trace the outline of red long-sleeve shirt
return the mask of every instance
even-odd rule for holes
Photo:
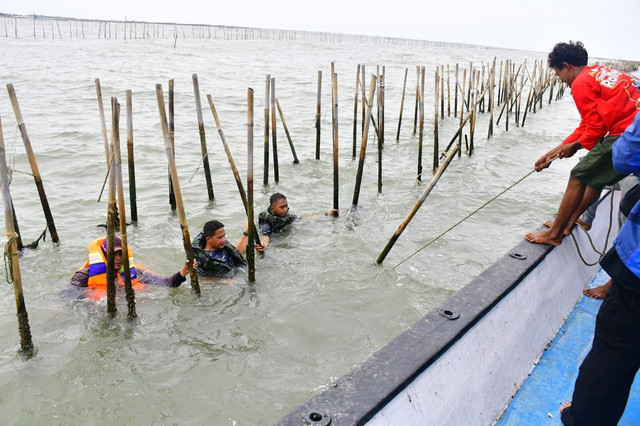
[[[640,108],[640,93],[634,83],[635,77],[617,70],[613,70],[599,65],[585,67],[571,84],[572,95],[581,117],[580,126],[562,142],[568,144],[578,141],[587,150],[592,149],[602,137],[620,135],[633,121],[636,114]]]

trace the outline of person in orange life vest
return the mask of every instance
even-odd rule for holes
[[[93,297],[98,298],[106,295],[106,284],[107,262],[106,258],[107,246],[107,238],[99,238],[90,243],[89,248],[89,259],[82,268],[75,273],[70,282],[71,285],[77,287],[85,287],[93,290]],[[185,280],[188,273],[188,260],[178,272],[173,275],[168,277],[158,276],[140,265],[136,265],[133,260],[133,253],[129,245],[128,247],[129,261],[131,277],[133,288],[137,290],[143,288],[145,284],[150,284],[171,287],[179,287]],[[117,272],[116,277],[117,284],[124,286],[124,273],[122,269],[123,261],[122,243],[120,237],[114,237],[114,265]]]

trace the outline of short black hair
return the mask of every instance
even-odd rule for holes
[[[583,44],[579,41],[571,41],[568,43],[557,43],[549,54],[548,57],[548,65],[553,68],[558,69],[562,69],[563,67],[562,63],[565,62],[574,66],[586,66],[588,62],[588,54]]]
[[[203,229],[203,234],[205,238],[213,236],[215,232],[219,229],[224,227],[224,225],[220,222],[216,220],[212,220],[205,223]]]
[[[286,200],[287,198],[283,194],[279,193],[274,193],[270,198],[270,205],[274,205],[276,203],[281,200]]]

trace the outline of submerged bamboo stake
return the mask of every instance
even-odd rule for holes
[[[362,179],[364,163],[369,132],[369,126],[372,113],[372,104],[376,83],[376,76],[372,74],[370,83],[368,99],[365,103],[367,111],[364,122],[365,124],[365,129],[364,131],[360,149],[358,167],[356,175],[356,181],[354,191],[353,201],[352,202],[353,206],[357,206],[358,202]]]
[[[173,156],[175,159],[175,139],[174,116],[174,80],[170,79],[168,85],[168,128],[169,134],[168,134]],[[170,170],[168,171],[169,193],[169,200],[170,206],[172,211],[176,210],[176,204],[174,188],[172,183],[172,179]],[[144,34],[147,32],[143,32],[143,36]]]
[[[112,133],[112,137],[114,142],[114,160],[118,202],[119,220],[122,248],[122,264],[124,275],[125,289],[128,311],[128,318],[133,319],[137,317],[135,303],[135,294],[132,285],[130,269],[128,244],[124,195],[124,189],[122,175],[119,130],[119,123],[120,107],[115,97],[112,97],[112,107],[115,123]]]
[[[131,219],[134,224],[138,221],[137,212],[135,172],[134,152],[133,145],[133,135],[132,112],[132,90],[126,90],[126,103],[127,125],[127,142],[128,164],[128,171],[129,191],[130,199]]]
[[[115,252],[115,242],[114,238],[115,234],[117,210],[116,209],[116,174],[110,171],[108,175],[109,182],[108,187],[107,224],[107,251],[106,255],[107,261],[106,283],[107,313],[111,318],[115,317],[117,311],[116,302],[116,276],[114,250]],[[119,125],[118,118],[114,107],[112,99],[111,136],[109,146],[109,150],[110,163],[113,163],[115,149],[114,134]]]
[[[208,102],[218,130],[218,133],[222,142],[226,155],[236,182],[243,206],[247,215],[249,214],[249,209],[247,197],[241,178],[236,166],[225,136],[217,113],[211,95],[207,95]],[[255,226],[253,228],[255,244],[261,245]]]
[[[249,233],[249,240],[246,250],[246,254],[248,266],[248,282],[255,282],[255,268],[254,233],[255,231],[253,199],[253,141],[254,119],[254,90],[248,87],[247,96],[248,109],[247,114],[248,123],[247,128],[247,188],[248,192],[247,197],[247,210]]]
[[[263,175],[263,185],[266,186],[268,185],[269,169],[269,132],[270,110],[270,84],[271,78],[270,74],[267,74],[265,84],[265,97],[264,120],[265,123],[264,128],[264,152]]]
[[[316,115],[316,119],[315,123],[316,129],[316,146],[315,159],[318,160],[320,159],[320,150],[321,128],[321,97],[322,75],[322,71],[318,70],[317,87],[317,92]]]
[[[19,252],[17,243],[18,235],[14,226],[13,205],[10,192],[8,173],[8,169],[6,159],[5,146],[2,131],[2,125],[0,119],[0,186],[4,203],[5,228],[8,240],[7,244],[8,254],[5,248],[5,256],[8,256],[10,267],[10,276],[12,280],[17,311],[19,335],[21,351],[24,356],[30,358],[33,354],[33,344],[30,329],[29,320],[23,293],[21,277],[19,265]]]
[[[194,256],[185,213],[183,205],[181,193],[175,161],[167,123],[163,93],[161,84],[156,84],[156,92],[162,130],[166,154],[168,159],[170,172],[172,177],[172,184],[174,191],[177,208],[183,239],[183,243],[188,263],[188,267],[191,279],[191,286],[197,296],[201,295],[198,278],[193,264]]]
[[[291,151],[294,159],[293,164],[298,164],[299,162],[298,158],[296,154],[295,148],[291,138],[290,133],[283,114],[281,106],[278,99],[277,98],[275,99],[281,121],[286,134]]]
[[[355,92],[354,103],[354,107],[353,130],[353,134],[352,155],[352,159],[356,159],[357,129],[358,105],[359,92],[358,94],[360,75],[360,69],[361,67],[359,63],[357,67],[356,78]]]
[[[276,88],[275,83],[275,78],[271,78],[271,88],[270,92],[271,100],[271,110],[272,120],[271,124],[272,136],[272,149],[273,153],[274,175],[274,180],[276,184],[279,182],[279,166],[278,162],[277,141],[276,111],[275,98],[275,92]]]
[[[383,262],[395,243],[409,223],[415,215],[426,199],[452,160],[455,154],[460,148],[460,147],[457,143],[447,154],[446,158],[433,177],[409,213],[400,225],[391,238],[378,257],[376,261],[379,265]]]
[[[333,70],[333,62],[332,65],[332,125],[333,147],[333,209],[339,209],[339,174],[338,151],[339,142],[338,135],[338,84],[337,75]]]
[[[405,92],[408,73],[408,68],[405,68],[405,71],[403,85],[401,100],[398,128],[397,130],[396,141],[399,142],[400,132],[402,120],[403,108],[405,96]]]
[[[27,131],[18,102],[14,88],[12,84],[7,84],[7,88],[14,113],[25,147],[32,172],[47,224],[53,243],[59,243],[59,239],[51,211],[49,206],[44,187],[32,148],[30,140]]]
[[[197,74],[193,74],[192,77],[198,124],[201,147],[202,159],[206,182],[209,201],[214,201],[214,194],[207,148],[204,123],[203,119],[200,94],[199,87],[199,83]]]
[[[418,152],[417,179],[420,183],[422,180],[422,161],[423,141],[424,119],[424,91],[425,71],[425,67],[421,67],[420,74],[419,106],[419,113],[420,117],[419,130]]]

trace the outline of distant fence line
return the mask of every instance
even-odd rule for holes
[[[485,47],[471,44],[431,41],[394,37],[390,37],[311,31],[274,29],[201,24],[181,24],[177,23],[118,20],[102,20],[44,16],[36,15],[31,16],[0,13],[3,22],[0,32],[4,37],[46,39],[98,38],[109,39],[173,39],[182,38],[228,40],[280,40],[370,43],[389,45],[402,45],[448,47]]]

